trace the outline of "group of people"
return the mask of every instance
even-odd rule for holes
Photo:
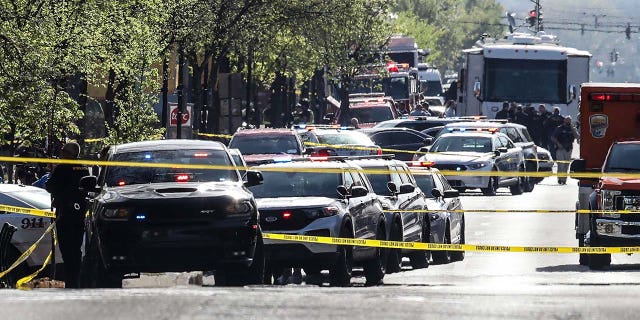
[[[445,103],[444,107],[445,107],[444,113],[437,112],[430,109],[430,104],[425,100],[420,101],[422,102],[417,103],[415,108],[408,114],[411,116],[427,116],[450,117],[456,117],[456,102],[453,100],[449,100]]]
[[[558,107],[553,108],[553,112],[549,112],[544,104],[540,104],[537,110],[531,105],[524,106],[513,103],[504,102],[501,110],[496,115],[496,119],[505,119],[509,121],[523,125],[527,128],[535,144],[548,149],[554,159],[558,161],[558,172],[567,172],[573,148],[574,141],[580,138],[577,129],[573,126],[571,117],[561,115]],[[566,176],[558,176],[558,184],[566,184]]]

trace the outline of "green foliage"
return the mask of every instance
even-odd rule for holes
[[[408,36],[413,36],[420,47],[431,49],[431,53],[426,60],[430,63],[444,70],[455,70],[460,66],[462,54],[461,50],[472,46],[480,37],[483,33],[499,37],[505,32],[504,27],[498,25],[504,12],[501,6],[494,0],[397,0],[393,10],[398,14],[394,26],[396,31]]]

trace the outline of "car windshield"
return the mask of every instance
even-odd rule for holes
[[[6,193],[6,196],[20,201],[21,202],[28,204],[38,209],[51,209],[51,196],[46,190],[38,188],[39,189],[31,189],[20,191],[10,192]],[[23,206],[17,202],[14,205],[13,201],[12,203],[3,203],[8,205],[12,205]]]
[[[299,144],[294,135],[290,134],[291,135],[279,135],[275,136],[261,135],[241,135],[233,137],[229,145],[229,148],[236,148],[240,150],[243,155],[260,154],[302,154]]]
[[[152,163],[162,163],[213,166],[220,166],[225,167],[216,169],[198,168],[142,167],[120,166],[108,167],[105,179],[107,186],[117,186],[169,182],[209,182],[238,181],[238,172],[229,168],[233,165],[232,161],[225,151],[219,150],[209,150],[187,149],[185,150],[160,150],[137,152],[130,152],[115,154],[109,161]]]
[[[389,174],[382,174],[383,170],[387,170],[387,167],[366,167],[373,172],[366,175],[369,180],[375,193],[378,195],[391,196],[390,190],[388,189],[387,184],[391,179]]]
[[[373,107],[350,108],[351,116],[357,118],[360,123],[368,123],[379,122],[393,119],[393,115],[391,110],[389,106],[377,106]]]
[[[640,144],[615,144],[612,148],[604,168],[604,172],[640,172],[640,163],[638,160],[640,157]]]
[[[426,84],[427,88],[426,89],[423,93],[424,96],[441,96],[443,93],[443,89],[441,85],[440,81],[427,81]]]
[[[432,174],[427,171],[423,170],[411,170],[412,173],[415,179],[418,186],[427,198],[432,198],[431,192],[434,187],[434,182]]]
[[[320,143],[324,144],[337,145],[366,145],[370,146],[374,144],[370,138],[366,135],[360,132],[352,131],[341,131],[334,133],[318,133],[317,137]]]
[[[480,152],[484,153],[492,151],[491,138],[487,137],[467,136],[443,136],[436,140],[430,149],[430,152]]]
[[[340,178],[340,174],[336,173],[300,172],[276,172],[264,170],[262,172],[264,180],[263,184],[250,187],[250,189],[256,198],[297,197],[322,197],[337,198],[337,192],[336,187],[341,184]]]

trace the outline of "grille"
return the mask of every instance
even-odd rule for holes
[[[443,170],[451,170],[455,171],[458,170],[463,171],[467,170],[466,166],[462,165],[454,164],[437,164],[434,166],[438,169]]]
[[[299,209],[294,209],[262,210],[261,208],[260,213],[261,225],[263,230],[298,230],[303,228],[315,219],[308,213],[310,211]],[[288,218],[284,218],[285,211],[291,214]]]
[[[615,206],[616,210],[631,210],[636,211],[640,210],[640,195],[626,195],[622,196],[615,196],[614,200],[615,202]],[[621,214],[620,220],[627,221],[640,221],[640,214]],[[623,191],[623,193],[639,193],[636,191]],[[625,204],[625,199],[628,201]]]

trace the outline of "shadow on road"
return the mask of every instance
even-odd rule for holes
[[[612,265],[608,268],[601,270],[592,270],[585,266],[580,265],[576,264],[571,264],[569,265],[563,265],[551,266],[536,268],[536,272],[611,272],[634,271],[640,271],[640,264],[622,264]]]

